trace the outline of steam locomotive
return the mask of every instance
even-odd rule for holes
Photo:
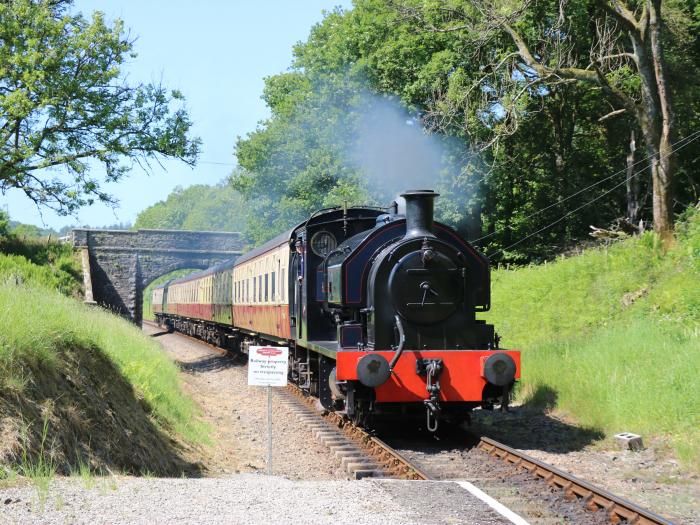
[[[341,411],[358,424],[370,426],[374,417],[425,417],[425,429],[436,431],[439,421],[463,422],[474,407],[507,406],[512,386],[520,376],[520,352],[499,349],[499,339],[491,325],[475,317],[490,308],[490,262],[448,226],[433,221],[434,199],[439,195],[429,189],[403,192],[404,205],[401,210],[396,202],[388,210],[374,207],[329,208],[316,212],[300,224],[239,258],[155,287],[151,300],[157,323],[245,355],[251,345],[276,344],[290,347],[289,378],[313,396],[328,410]]]

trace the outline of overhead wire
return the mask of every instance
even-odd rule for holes
[[[530,214],[524,217],[523,220],[527,220],[534,217],[575,197],[601,184],[610,180],[627,171],[629,166],[616,172],[611,175],[577,191],[570,195]],[[661,156],[663,158],[681,149],[698,138],[700,138],[700,130],[698,130],[672,144],[672,148],[679,146],[666,156]],[[479,238],[468,241],[471,243],[476,243],[482,241],[502,232],[505,229],[513,229],[513,226],[505,226]],[[649,155],[631,164],[632,168],[644,162],[645,163],[652,159],[653,155]],[[644,170],[649,166],[646,163]]]
[[[643,168],[637,171],[627,178],[614,186],[602,194],[574,209],[568,212],[562,216],[534,232],[503,248],[487,255],[490,258],[504,252],[533,237],[557,224],[566,218],[606,196],[625,184],[631,179],[646,171],[649,165],[645,165]],[[675,144],[685,141],[686,142],[660,158],[665,158],[678,151],[687,145],[700,137],[700,129],[696,132],[692,133],[684,139],[679,140]]]

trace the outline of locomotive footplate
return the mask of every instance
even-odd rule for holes
[[[520,352],[512,350],[477,350],[463,349],[441,350],[416,350],[406,349],[403,353],[386,381],[374,387],[375,399],[376,403],[418,403],[422,406],[430,398],[426,383],[427,373],[426,365],[433,361],[440,361],[442,365],[439,377],[439,390],[433,385],[433,391],[445,413],[446,406],[455,403],[483,403],[485,389],[490,383],[486,376],[491,374],[491,364],[495,361],[494,356],[509,357],[515,366],[503,371],[510,376],[508,383],[520,378]],[[358,365],[365,356],[381,356],[388,362],[396,355],[393,350],[366,351],[345,350],[336,352],[336,378],[340,381],[360,381],[358,374]],[[438,376],[434,369],[432,379],[434,383]],[[501,383],[500,376],[491,378]],[[495,386],[500,392],[501,386]],[[425,366],[426,373],[421,373]]]

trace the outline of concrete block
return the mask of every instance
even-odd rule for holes
[[[337,438],[333,438],[321,440],[324,446],[329,447],[336,445],[342,445],[348,442],[345,439],[340,437],[335,437]]]
[[[346,442],[345,443],[334,445],[330,445],[329,447],[332,452],[341,451],[355,451],[359,453],[359,452],[355,446]]]
[[[348,457],[359,458],[364,457],[363,454],[355,449],[349,450],[344,450],[346,449],[342,450],[334,451],[334,455],[338,458],[344,458]]]
[[[630,450],[641,450],[644,448],[642,438],[641,436],[633,433],[628,432],[624,432],[615,435],[614,437],[618,442],[622,448]]]

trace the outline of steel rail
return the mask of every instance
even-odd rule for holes
[[[590,511],[604,510],[610,522],[616,524],[625,521],[632,525],[673,525],[672,522],[636,504],[548,464],[487,437],[481,437],[476,447],[491,456],[496,457],[547,482],[549,486],[558,487],[564,491],[564,498],[571,501],[575,499],[582,501],[586,509]],[[388,472],[392,475],[402,479],[415,480],[435,480],[436,478],[378,438],[352,423],[340,414],[333,412],[326,412],[319,415],[340,428],[362,446],[364,450]],[[317,399],[308,395],[296,385],[290,384],[290,391],[313,407]]]
[[[568,500],[581,498],[587,510],[594,511],[604,509],[611,523],[619,523],[624,520],[631,524],[638,525],[674,525],[670,521],[629,501],[561,470],[487,437],[482,437],[477,447],[491,456],[499,458],[544,480],[551,486],[558,487],[564,491],[564,497]]]

